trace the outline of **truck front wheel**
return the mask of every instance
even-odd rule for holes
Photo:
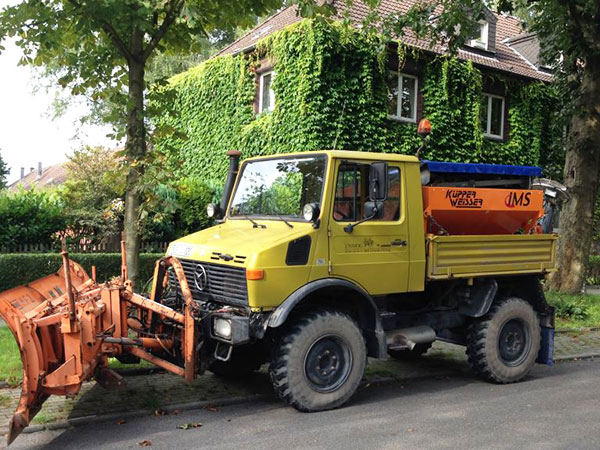
[[[352,318],[345,314],[333,311],[317,311],[303,316],[291,326],[275,347],[269,371],[274,389],[278,396],[300,411],[308,412],[326,410],[341,406],[353,395],[362,378],[366,362],[366,349],[364,339],[360,329]]]
[[[468,328],[467,339],[467,349],[468,361],[476,374],[490,381],[503,384],[515,382],[524,378],[535,363],[540,347],[541,331],[538,317],[530,304],[523,300],[515,297],[511,297],[503,300],[493,306],[487,315],[471,323]]]

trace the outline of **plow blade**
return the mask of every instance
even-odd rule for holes
[[[68,308],[68,283],[70,282],[74,291],[81,291],[93,283],[81,266],[67,259],[67,269],[63,268],[58,272],[22,286],[0,293],[0,315],[12,332],[18,345],[23,366],[22,393],[16,410],[10,423],[7,440],[9,445],[30,422],[40,409],[43,403],[54,390],[46,383],[46,376],[65,364],[65,352],[62,344],[61,325]]]
[[[153,288],[150,297],[134,293],[131,281],[126,279],[126,267],[122,267],[122,277],[103,284],[98,284],[86,274],[82,267],[69,259],[67,253],[63,252],[63,268],[56,273],[0,294],[0,315],[11,330],[19,347],[23,366],[23,382],[20,400],[9,426],[8,445],[12,442],[30,422],[50,395],[74,396],[80,391],[83,382],[93,377],[104,387],[122,387],[125,381],[108,367],[108,358],[128,354],[146,360],[192,382],[197,373],[198,350],[194,304],[181,263],[174,257],[161,258],[156,264]],[[166,270],[172,270],[180,285],[182,300],[174,309],[162,303],[162,291],[168,279]]]

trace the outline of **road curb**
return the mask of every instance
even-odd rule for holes
[[[557,334],[568,333],[586,333],[591,332],[600,331],[600,327],[594,327],[586,328],[588,327],[584,328],[570,328],[555,330],[556,335]]]
[[[131,419],[155,414],[155,410],[147,409],[118,413],[111,413],[79,417],[70,419],[62,420],[46,424],[34,424],[27,427],[23,430],[24,435],[44,431],[60,430],[97,423]],[[160,411],[166,415],[172,414],[175,411],[186,411],[210,407],[236,405],[269,398],[271,396],[264,394],[254,394],[252,395],[190,402],[171,405],[161,408]],[[394,377],[377,377],[361,382],[361,387],[366,387],[396,383],[402,381]],[[439,375],[427,375],[408,378],[405,380],[418,380],[437,376]],[[0,431],[0,436],[5,436],[9,430],[5,428]]]
[[[46,424],[37,424],[31,425],[24,429],[22,433],[29,434],[49,430],[58,430],[96,423],[131,419],[155,414],[155,410],[147,409],[117,413],[111,413],[79,417],[70,419],[62,420]],[[160,409],[161,414],[167,415],[171,414],[175,411],[183,411],[206,408],[213,406],[225,406],[246,403],[266,398],[268,396],[261,394],[254,394],[252,395],[211,400],[206,400],[170,405]],[[0,430],[0,435],[6,435],[7,429]]]
[[[600,353],[598,352],[590,352],[586,353],[571,355],[567,355],[555,357],[555,361],[565,361],[574,360],[585,359],[589,359],[597,357],[600,357]]]

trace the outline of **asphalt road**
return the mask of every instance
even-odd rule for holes
[[[275,398],[241,405],[224,407],[216,411],[200,410],[183,412],[177,415],[133,419],[124,424],[108,423],[84,426],[64,431],[48,431],[20,436],[10,449],[141,449],[140,441],[151,441],[150,449],[328,449],[429,449],[433,448],[516,449],[600,449],[600,360],[590,361],[563,362],[552,368],[537,366],[526,381],[514,385],[499,386],[480,381],[463,372],[446,377],[412,380],[406,383],[362,387],[346,407],[333,411],[309,414],[300,413],[279,403]],[[202,423],[200,427],[183,430],[176,427],[188,423]]]

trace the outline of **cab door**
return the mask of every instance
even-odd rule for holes
[[[377,204],[378,208],[384,207],[382,217],[356,225],[350,233],[346,227],[364,218],[364,207],[368,199],[368,182],[370,161],[356,161],[337,161],[335,171],[335,188],[329,220],[330,275],[347,279],[359,284],[372,295],[380,295],[389,293],[406,292],[408,288],[409,265],[408,224],[406,211],[404,163],[388,163],[388,192],[386,200]]]

